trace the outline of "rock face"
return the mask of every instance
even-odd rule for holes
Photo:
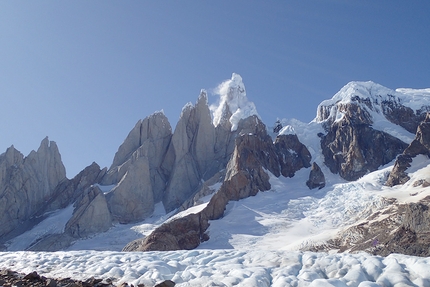
[[[397,185],[406,183],[410,178],[406,171],[409,168],[413,158],[420,154],[430,156],[430,114],[427,114],[425,120],[418,126],[415,139],[411,143],[404,151],[402,154],[397,157],[395,164],[387,180],[386,185],[391,187]]]
[[[178,207],[187,199],[195,193],[201,182],[201,179],[209,179],[217,170],[218,166],[214,167],[215,153],[215,127],[213,126],[207,101],[207,96],[205,92],[202,92],[195,106],[188,104],[183,110],[179,121],[172,137],[172,143],[169,147],[175,156],[172,172],[163,199],[163,203],[167,213]]]
[[[2,215],[0,218],[0,238],[4,239],[17,235],[36,222],[30,222],[42,210],[47,211],[45,208],[45,202],[54,196],[56,187],[61,181],[66,180],[65,171],[56,143],[45,138],[37,151],[32,151],[25,159],[23,155],[12,146],[4,154],[0,155],[0,208]]]
[[[132,242],[122,250],[127,251],[143,251],[192,249],[197,247],[200,243],[210,238],[205,232],[209,226],[209,220],[215,220],[223,216],[226,205],[231,200],[238,200],[255,195],[260,191],[269,190],[271,187],[266,169],[276,176],[281,176],[281,161],[285,164],[284,160],[287,155],[282,152],[292,153],[286,149],[276,149],[271,138],[267,133],[264,125],[255,115],[239,122],[239,127],[245,127],[235,141],[235,148],[227,167],[227,171],[223,182],[220,188],[213,196],[205,208],[200,212],[172,220],[162,225],[144,239]],[[292,141],[297,148],[297,153],[309,154],[301,150],[305,148],[298,142]],[[287,145],[289,137],[285,137],[277,141]],[[249,129],[251,123],[256,123]],[[288,170],[295,170],[291,166]]]
[[[72,218],[67,223],[65,229],[65,233],[70,235],[75,238],[84,238],[90,235],[106,231],[111,227],[112,223],[111,215],[109,211],[106,199],[102,191],[96,186],[91,186],[81,197],[75,204],[75,207]]]
[[[393,123],[399,125],[404,128],[411,133],[415,133],[420,122],[421,122],[425,119],[426,115],[429,110],[429,106],[426,105],[415,111],[412,108],[402,105],[400,99],[393,96],[391,96],[390,99],[383,100],[381,104],[383,112],[387,119]]]
[[[131,167],[123,177],[119,184],[114,187],[106,196],[112,216],[115,220],[121,223],[127,223],[140,221],[153,213],[154,209],[154,200],[149,168],[148,158],[144,156],[140,156],[139,153],[135,153],[131,163]]]
[[[307,180],[306,184],[310,189],[314,189],[316,188],[320,189],[324,187],[325,187],[326,181],[325,182],[325,177],[321,169],[318,164],[314,162],[311,169],[308,181]]]
[[[369,172],[376,171],[380,166],[390,162],[407,147],[407,144],[396,138],[384,132],[378,131],[365,124],[354,124],[354,121],[345,114],[345,119],[332,125],[326,135],[321,136],[321,147],[325,159],[325,163],[330,169],[331,173],[337,173],[346,180],[356,180]]]
[[[296,134],[289,134],[287,135],[280,135],[276,137],[275,144],[275,148],[278,155],[279,160],[281,168],[281,174],[285,177],[293,177],[296,171],[300,170],[302,168],[306,168],[310,167],[311,155],[306,146],[301,143],[298,138]]]
[[[65,179],[60,182],[55,189],[54,194],[46,203],[46,210],[55,210],[67,207],[69,205],[77,200],[80,195],[93,184],[100,182],[101,179],[106,172],[105,168],[102,171],[97,163],[93,162],[90,166],[87,167],[83,170],[71,180]],[[39,213],[38,216],[42,215],[42,213]]]
[[[72,179],[66,179],[60,182],[56,188],[54,196],[46,203],[46,210],[55,210],[64,208],[74,203],[74,208],[73,215],[65,225],[63,233],[48,235],[41,238],[35,238],[35,242],[26,248],[26,250],[33,251],[56,251],[64,249],[70,246],[73,241],[79,238],[85,238],[94,234],[106,231],[112,224],[112,220],[103,193],[94,184],[100,181],[100,180],[106,172],[105,168],[102,171],[97,163],[92,163]]]
[[[166,186],[166,182],[170,175],[172,163],[175,156],[168,152],[168,148],[170,144],[172,136],[172,129],[168,120],[163,112],[157,112],[141,121],[138,121],[116,153],[112,164],[107,173],[102,180],[103,185],[119,184],[122,180],[129,170],[136,170],[139,168],[132,165],[141,165],[141,161],[137,160],[141,157],[146,157],[148,174],[143,176],[139,185],[150,185],[153,194],[154,202],[159,202],[162,198]]]

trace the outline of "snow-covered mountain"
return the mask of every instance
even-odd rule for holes
[[[174,131],[162,112],[155,113],[137,123],[118,150],[110,168],[101,169],[95,162],[71,180],[58,173],[53,177],[49,168],[62,165],[57,160],[55,143],[51,142],[52,152],[47,152],[47,138],[43,141],[37,158],[48,155],[50,164],[28,165],[34,154],[25,158],[12,148],[0,156],[0,210],[9,217],[2,216],[0,228],[1,259],[0,267],[6,267],[13,260],[20,270],[36,269],[52,276],[70,276],[74,272],[64,267],[53,270],[50,262],[59,258],[118,258],[101,260],[103,265],[68,263],[83,269],[81,278],[93,275],[149,285],[164,279],[172,279],[181,286],[223,286],[338,286],[358,286],[360,281],[368,281],[363,286],[389,286],[402,283],[408,286],[429,286],[430,274],[422,271],[430,266],[428,259],[394,255],[384,258],[364,254],[338,255],[333,253],[363,251],[386,256],[394,252],[418,256],[429,256],[427,235],[430,230],[430,172],[430,131],[426,117],[430,107],[430,89],[389,89],[372,82],[350,82],[330,99],[318,105],[316,118],[308,124],[292,119],[279,120],[274,127],[262,124],[255,106],[247,97],[241,76],[235,74],[219,87],[220,100],[216,106],[208,106],[206,92],[202,91],[195,104],[186,104]],[[35,253],[30,264],[25,266],[18,262],[27,255],[23,250],[62,251],[55,253]],[[25,185],[26,178],[34,178],[35,173],[40,182],[49,177],[51,185]],[[38,207],[17,218],[16,211],[24,208],[27,204]],[[43,202],[32,200],[31,192],[38,193],[44,190]],[[138,269],[118,264],[125,261],[145,267]],[[149,252],[130,255],[119,250],[141,250]],[[195,251],[173,251],[158,254],[156,250],[174,250],[193,249]],[[387,185],[387,179],[398,176],[399,180]],[[46,263],[37,265],[43,256]],[[329,252],[333,255],[313,252]]]

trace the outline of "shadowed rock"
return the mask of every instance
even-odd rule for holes
[[[413,160],[413,158],[420,154],[430,156],[430,114],[427,114],[427,116],[423,122],[418,126],[415,139],[411,142],[409,146],[405,149],[403,153],[397,157],[395,164],[387,180],[386,185],[391,187],[397,185],[403,184],[407,182],[410,178],[406,171],[411,165],[410,164]]]
[[[321,136],[321,146],[325,161],[325,164],[329,167],[331,172],[337,173],[346,180],[355,180],[370,172],[377,170],[380,166],[390,162],[407,147],[407,144],[396,138],[384,132],[373,129],[365,123],[356,123],[358,117],[355,115],[351,115],[351,119],[347,113],[343,120],[335,123],[330,127],[326,135]]]
[[[320,189],[324,187],[325,187],[326,181],[325,182],[325,177],[321,169],[318,164],[314,162],[311,169],[308,181],[306,183],[307,186],[311,189],[319,188]]]

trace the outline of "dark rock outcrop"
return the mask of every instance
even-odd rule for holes
[[[307,180],[306,184],[310,189],[314,189],[316,188],[320,189],[324,187],[325,187],[326,181],[325,182],[325,177],[321,169],[318,164],[314,162],[312,165],[308,181]]]
[[[337,173],[346,180],[355,180],[370,172],[377,170],[381,166],[390,162],[407,147],[407,144],[396,138],[384,132],[372,129],[369,125],[362,122],[357,122],[357,116],[345,114],[344,119],[333,124],[328,130],[327,134],[321,137],[321,145],[326,164],[332,173]]]
[[[430,156],[430,114],[427,114],[425,120],[418,126],[415,139],[411,142],[409,146],[405,149],[403,153],[397,157],[395,164],[387,180],[386,185],[391,187],[397,185],[403,184],[407,182],[410,178],[406,171],[411,165],[410,164],[416,156],[421,154],[423,155]]]
[[[297,135],[290,134],[288,135],[279,135],[277,136],[274,144],[279,161],[281,169],[281,174],[285,177],[293,177],[296,171],[300,170],[302,168],[307,168],[311,166],[310,162],[311,158],[311,155],[308,149],[298,139]]]
[[[115,287],[116,285],[109,279],[107,280],[99,279],[92,277],[85,280],[76,280],[69,278],[48,278],[44,276],[40,275],[35,271],[25,274],[20,273],[5,269],[1,269],[0,272],[0,286],[16,286],[49,287]],[[170,280],[166,280],[154,286],[163,287],[171,287],[176,286],[174,282]],[[126,287],[127,286],[131,286],[124,282],[120,286]],[[144,284],[139,284],[135,287],[144,287]]]
[[[381,105],[383,113],[389,121],[400,126],[404,128],[411,133],[415,133],[419,124],[425,119],[426,115],[429,110],[429,106],[424,106],[419,109],[415,111],[410,108],[405,106],[400,103],[400,99],[393,96],[391,96],[390,99],[382,101]]]

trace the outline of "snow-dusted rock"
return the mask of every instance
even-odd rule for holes
[[[430,243],[430,239],[428,235],[430,231],[430,197],[428,196],[418,202],[405,203],[401,204],[395,201],[386,208],[371,215],[367,219],[340,232],[336,239],[330,241],[331,248],[338,248],[342,251],[356,252],[361,250],[378,255],[386,256],[392,253],[398,253],[416,256],[429,257],[430,253],[429,247]]]
[[[237,130],[240,120],[254,115],[258,117],[258,114],[254,103],[249,101],[246,95],[246,91],[245,86],[240,75],[233,73],[231,79],[224,82],[218,86],[217,92],[220,96],[220,103],[216,106],[212,106],[211,108],[213,112],[213,122],[215,126],[217,126],[227,120],[231,123],[231,131]]]
[[[415,133],[416,129],[419,124],[426,117],[426,112],[430,110],[430,94],[428,89],[415,90],[413,89],[398,89],[395,91],[378,84],[371,81],[365,82],[359,82],[355,81],[347,84],[337,93],[330,99],[322,102],[318,107],[316,121],[321,122],[326,126],[330,126],[335,122],[342,120],[345,115],[349,115],[349,119],[355,123],[374,124],[382,119],[387,120],[397,125],[401,126],[411,133]]]
[[[374,171],[380,166],[386,164],[391,161],[406,148],[407,144],[395,137],[383,131],[377,130],[372,128],[372,124],[378,119],[382,118],[382,112],[381,103],[390,100],[392,97],[387,89],[371,82],[363,83],[352,82],[346,86],[330,100],[323,102],[319,107],[317,119],[322,123],[325,128],[327,133],[321,136],[321,146],[325,161],[325,163],[333,173],[338,173],[344,178],[348,180],[355,180],[359,178],[370,171]]]
[[[412,161],[414,157],[421,154],[426,156],[430,156],[430,113],[428,113],[424,121],[418,126],[415,139],[414,139],[401,155],[399,155],[393,168],[387,180],[386,185],[391,187],[399,184],[403,184],[410,179],[406,171]]]

